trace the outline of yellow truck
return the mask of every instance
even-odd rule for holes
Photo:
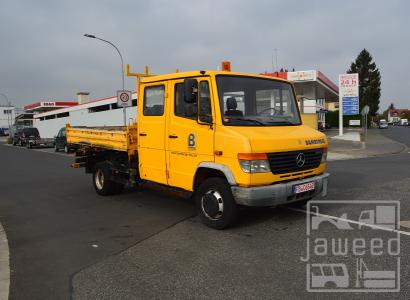
[[[140,184],[147,181],[190,192],[194,196],[200,218],[209,227],[220,229],[230,226],[237,219],[239,206],[275,206],[294,202],[302,204],[319,194],[326,195],[329,175],[326,171],[326,163],[328,143],[324,134],[302,124],[293,86],[289,81],[260,75],[223,71],[191,71],[138,78],[137,122],[126,127],[72,127],[67,123],[67,142],[78,149],[73,167],[84,167],[86,172],[93,174],[93,185],[99,195],[109,195],[120,193],[126,185]]]

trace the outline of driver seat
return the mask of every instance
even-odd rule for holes
[[[228,97],[230,98],[227,98],[226,106],[227,104],[227,109],[225,112],[225,116],[230,117],[243,117],[243,113],[241,110],[237,110],[237,102],[235,98],[236,97]]]

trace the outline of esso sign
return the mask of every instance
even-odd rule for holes
[[[120,90],[118,91],[117,92],[117,106],[120,107],[128,107],[132,105],[132,91]]]

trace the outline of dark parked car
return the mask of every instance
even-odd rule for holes
[[[5,129],[1,128],[0,129],[0,136],[6,136],[6,132]]]
[[[57,136],[54,137],[54,147],[56,152],[57,152],[61,149],[64,149],[64,153],[68,153],[74,150],[74,148],[73,146],[68,144],[67,142],[66,133],[66,128],[64,127],[62,128],[61,128],[57,135]]]
[[[23,129],[18,129],[14,132],[13,137],[13,143],[14,147],[16,145],[23,146],[21,136],[22,138]]]
[[[20,141],[19,145],[22,146],[29,146],[31,145],[31,141],[36,139],[41,137],[37,128],[32,127],[30,128],[23,128],[20,137]]]

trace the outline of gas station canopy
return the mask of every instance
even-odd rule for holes
[[[264,73],[263,75],[282,78],[294,82],[295,89],[297,95],[307,99],[323,99],[327,102],[339,102],[338,86],[325,76],[322,72],[315,70],[308,70],[306,71],[282,72]]]

